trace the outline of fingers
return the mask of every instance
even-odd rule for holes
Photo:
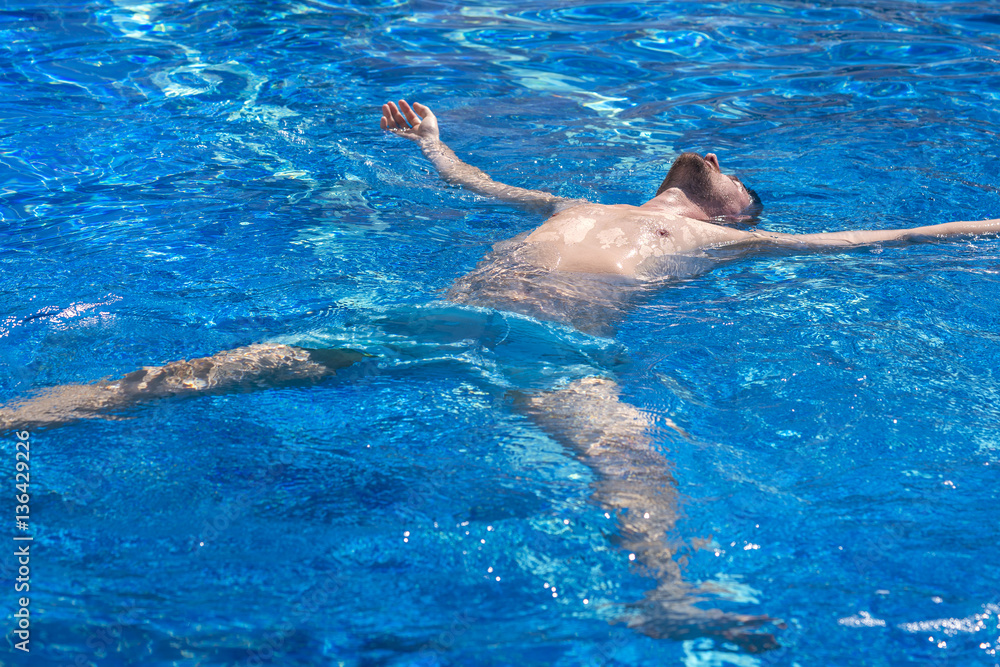
[[[411,106],[423,117],[434,116],[433,112],[425,105],[416,102]]]
[[[410,128],[404,116],[399,109],[394,103],[390,102],[388,104],[392,113],[392,117],[399,129],[405,130]],[[400,100],[403,105],[405,101]]]
[[[400,107],[406,119],[411,125],[415,126],[420,123],[420,119],[410,106],[405,100],[400,100]]]
[[[413,138],[422,133],[429,131],[436,132],[436,124],[434,120],[434,115],[428,107],[419,103],[415,103],[411,106],[406,100],[400,99],[398,107],[394,102],[390,101],[382,105],[382,116],[380,120],[380,125],[382,129]],[[428,119],[432,120],[422,128],[420,127],[422,122]]]
[[[382,117],[380,121],[381,128],[385,130],[391,130],[395,129],[395,124],[389,104],[382,104]]]
[[[382,106],[382,116],[380,124],[383,129],[397,132],[408,130],[410,128],[403,116],[393,102],[388,102]]]

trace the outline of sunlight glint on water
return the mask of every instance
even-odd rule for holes
[[[118,421],[89,421],[35,434],[32,506],[38,557],[32,562],[33,665],[96,664],[438,664],[833,665],[854,663],[862,646],[869,664],[997,665],[1000,530],[996,521],[1000,251],[995,240],[732,263],[652,294],[619,322],[614,341],[586,349],[591,358],[611,359],[625,398],[662,427],[656,444],[672,463],[683,515],[668,537],[686,581],[701,588],[702,607],[783,619],[779,650],[758,656],[728,652],[720,641],[657,641],[614,622],[654,584],[613,543],[616,526],[590,498],[595,473],[517,413],[495,367],[468,345],[436,360],[343,382],[158,403]],[[894,227],[998,216],[998,14],[991,2],[702,3],[116,2],[81,5],[0,5],[0,244],[0,385],[3,403],[56,384],[93,382],[140,368],[268,340],[343,340],[402,309],[437,300],[495,244],[539,224],[538,218],[442,184],[415,149],[377,129],[378,106],[387,99],[419,99],[436,109],[445,139],[465,159],[505,182],[608,203],[639,203],[653,194],[671,160],[683,150],[711,151],[763,196],[763,228],[787,232]],[[12,555],[6,554],[0,588],[13,603]],[[527,345],[506,369],[533,372]]]

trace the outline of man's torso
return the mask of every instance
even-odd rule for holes
[[[695,253],[704,249],[738,244],[752,237],[747,232],[676,215],[629,205],[586,204],[567,209],[553,216],[523,239],[525,243],[549,246],[556,251],[556,265],[549,268],[563,272],[610,274],[638,277],[645,275],[658,258]]]

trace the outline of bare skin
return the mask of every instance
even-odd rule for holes
[[[549,217],[525,238],[527,243],[548,244],[559,251],[558,271],[569,272],[602,273],[644,278],[650,258],[697,253],[725,248],[731,255],[744,256],[777,250],[796,252],[827,251],[874,244],[902,244],[932,239],[1000,232],[1000,219],[964,221],[906,229],[797,234],[742,230],[725,225],[726,218],[738,217],[751,203],[751,195],[739,180],[722,173],[716,154],[709,153],[699,159],[704,161],[708,191],[696,196],[691,183],[682,179],[639,206],[598,204],[563,198],[541,191],[499,184],[482,171],[461,161],[440,139],[437,118],[427,106],[400,101],[398,106],[391,101],[382,106],[381,128],[416,142],[444,179],[472,191],[540,211]]]
[[[437,118],[427,106],[400,101],[398,106],[391,101],[382,106],[381,128],[417,143],[445,181],[546,214],[547,219],[523,239],[525,243],[548,247],[546,269],[565,274],[610,274],[640,279],[654,274],[658,259],[724,250],[716,255],[730,259],[768,252],[821,252],[875,244],[901,244],[946,237],[1000,233],[1000,219],[954,222],[917,228],[794,235],[738,229],[725,223],[740,220],[754,204],[750,192],[737,178],[722,173],[716,154],[686,154],[678,158],[656,196],[640,205],[602,205],[497,183],[482,171],[461,161],[440,139]],[[593,492],[596,501],[619,514],[621,544],[658,582],[634,608],[639,612],[628,620],[630,625],[654,637],[716,636],[732,641],[751,653],[777,647],[772,635],[747,630],[773,620],[763,616],[743,616],[693,606],[693,593],[684,583],[663,537],[674,528],[676,495],[668,461],[655,447],[655,429],[638,409],[619,400],[617,383],[608,378],[588,378],[528,399],[523,408],[541,428],[576,452],[599,475]]]
[[[596,473],[592,494],[595,501],[615,514],[618,521],[616,544],[656,585],[640,601],[631,603],[619,619],[633,628],[655,638],[683,639],[700,636],[718,637],[752,653],[774,649],[779,645],[771,634],[750,632],[751,628],[773,623],[781,627],[781,623],[767,616],[725,613],[717,609],[704,609],[695,605],[699,591],[682,580],[681,569],[665,539],[674,528],[678,515],[678,496],[670,462],[660,450],[657,425],[646,413],[620,400],[618,384],[607,378],[590,377],[571,382],[561,389],[525,397],[517,407],[551,437],[565,445]]]
[[[543,268],[572,282],[574,276],[600,274],[640,279],[654,274],[657,260],[722,250],[728,259],[778,250],[789,252],[828,251],[873,244],[898,244],[955,236],[1000,233],[1000,220],[955,222],[906,230],[856,231],[798,235],[742,230],[728,224],[746,216],[753,203],[751,194],[739,180],[722,172],[715,153],[681,155],[655,197],[637,206],[600,204],[502,184],[462,160],[440,139],[437,119],[427,106],[402,101],[382,106],[381,128],[417,143],[445,181],[546,215],[545,222],[522,238],[525,245],[544,250],[538,257],[556,258]],[[619,388],[611,377],[592,377],[573,381],[556,390],[523,397],[518,406],[545,432],[568,447],[595,471],[594,500],[619,517],[619,546],[633,557],[657,583],[626,619],[631,626],[654,637],[714,636],[736,643],[751,652],[776,647],[772,635],[750,633],[747,629],[772,621],[765,616],[736,615],[695,607],[693,589],[684,583],[664,536],[675,527],[677,495],[668,461],[659,450],[656,426],[643,412],[619,399]],[[288,345],[265,344],[221,352],[213,356],[140,369],[112,382],[60,386],[0,407],[0,430],[52,426],[95,417],[112,417],[136,404],[155,399],[320,381],[361,362],[365,355],[349,350],[306,350]],[[683,437],[688,436],[667,419],[664,424]]]
[[[144,367],[113,381],[101,381],[89,384],[66,384],[46,389],[29,398],[0,406],[0,430],[44,428],[68,423],[82,419],[120,417],[120,412],[136,404],[162,398],[251,390],[255,388],[315,382],[328,377],[363,360],[367,355],[351,350],[311,350],[279,344],[257,344],[220,352],[210,357],[176,361],[157,367]]]
[[[669,204],[663,204],[658,198],[642,206],[586,204],[571,207],[555,214],[525,238],[527,243],[552,245],[558,252],[559,260],[554,269],[569,272],[615,274],[631,277],[643,277],[642,268],[651,264],[649,260],[667,255],[689,254],[708,247],[720,247],[737,243],[742,231],[699,221],[673,212]]]

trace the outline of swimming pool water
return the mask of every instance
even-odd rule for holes
[[[711,639],[654,640],[612,621],[654,584],[612,544],[616,526],[590,497],[594,473],[512,408],[504,388],[483,382],[474,352],[389,372],[374,366],[343,381],[156,403],[117,421],[92,420],[34,434],[32,449],[31,655],[15,651],[7,616],[4,665],[456,665],[460,664],[787,665],[997,665],[1000,642],[998,295],[1000,244],[986,238],[804,257],[770,257],[734,263],[656,291],[618,322],[615,340],[628,359],[615,369],[625,400],[660,421],[670,417],[689,437],[662,428],[655,441],[672,463],[683,512],[668,540],[688,582],[703,587],[701,607],[783,618],[777,651],[751,656]],[[653,194],[672,158],[684,150],[713,151],[763,197],[762,228],[786,232],[895,227],[1000,216],[999,10],[994,2],[493,2],[8,2],[0,16],[0,403],[58,384],[91,382],[150,365],[274,339],[334,335],[376,320],[389,310],[435,300],[496,243],[539,224],[539,218],[443,184],[413,146],[378,130],[378,106],[387,99],[417,99],[437,111],[445,140],[464,158],[505,182],[608,203],[639,203]],[[13,549],[3,548],[0,601],[15,611]],[[13,479],[14,438],[3,438],[4,479]],[[14,483],[2,495],[13,541]]]

